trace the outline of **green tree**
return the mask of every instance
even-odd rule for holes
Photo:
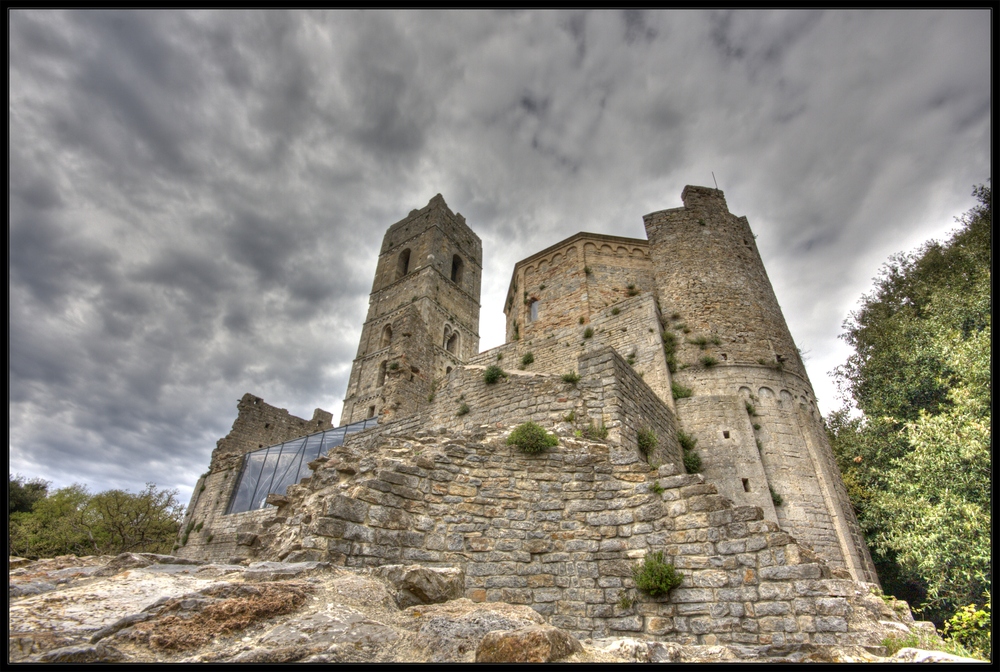
[[[834,449],[885,589],[925,607],[927,615],[940,624],[964,605],[977,602],[991,587],[991,300],[991,189],[982,185],[973,191],[980,203],[959,220],[960,228],[944,243],[931,243],[914,253],[892,257],[877,280],[875,289],[845,323],[844,338],[855,351],[837,373],[842,391],[861,416],[845,408],[827,418]]]
[[[178,532],[182,511],[175,491],[158,490],[154,484],[147,484],[145,489],[135,494],[120,490],[111,490],[92,495],[83,486],[75,485],[59,489],[36,502],[30,511],[13,513],[9,519],[8,554],[32,558],[71,554],[80,555],[100,555],[127,552],[169,552]]]
[[[9,474],[8,502],[9,508],[9,515],[18,512],[27,512],[31,510],[34,503],[46,496],[49,482],[37,478],[28,480],[19,474]]]
[[[86,532],[79,524],[83,510],[91,496],[82,485],[74,485],[65,488],[61,488],[35,503],[31,511],[13,513],[9,519],[9,554],[33,558],[71,554],[80,555],[96,554],[100,550],[89,542]]]

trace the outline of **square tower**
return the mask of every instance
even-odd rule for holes
[[[372,417],[398,418],[414,413],[430,394],[434,380],[442,377],[477,353],[482,265],[482,244],[478,236],[466,225],[464,217],[450,210],[439,193],[422,209],[414,210],[405,218],[390,227],[383,238],[367,314],[345,397],[341,425]]]

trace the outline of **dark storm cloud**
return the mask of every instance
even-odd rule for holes
[[[887,255],[946,231],[953,215],[970,206],[969,187],[988,178],[991,105],[988,14],[981,12],[374,12],[16,11],[9,13],[10,469],[68,484],[138,488],[147,480],[189,491],[216,441],[231,427],[237,400],[247,390],[302,417],[320,406],[338,414],[366,307],[384,229],[440,192],[484,240],[481,346],[494,347],[504,338],[501,307],[514,262],[580,230],[642,237],[642,214],[678,205],[684,184],[711,185],[714,172],[733,212],[748,215],[794,337],[813,356],[807,364],[825,411],[833,407],[825,374],[843,358],[838,326]]]

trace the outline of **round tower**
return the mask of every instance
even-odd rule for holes
[[[716,376],[700,376],[703,370],[713,368],[710,357],[720,365],[751,365],[786,371],[805,377],[805,369],[786,324],[755,244],[755,238],[745,217],[737,217],[729,212],[722,191],[688,185],[681,194],[685,207],[650,213],[643,218],[656,264],[656,281],[662,310],[676,336],[677,380],[711,394]]]
[[[697,439],[703,473],[735,502],[760,506],[769,517],[836,566],[845,568],[858,580],[878,582],[815,403],[813,390],[768,278],[747,219],[730,213],[721,190],[687,185],[682,194],[683,207],[651,213],[644,217],[664,327],[664,343],[672,358],[673,384],[689,397],[678,399],[676,409],[681,427]]]

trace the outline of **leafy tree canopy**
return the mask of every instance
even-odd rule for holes
[[[944,243],[931,242],[913,253],[894,256],[882,269],[873,292],[863,297],[859,307],[845,323],[844,338],[855,351],[835,373],[845,397],[861,415],[845,408],[827,418],[835,453],[885,589],[918,604],[923,602],[929,616],[940,623],[964,604],[983,604],[991,587],[992,558],[991,551],[991,188],[981,185],[972,192],[980,203],[959,219],[960,228]]]
[[[49,482],[39,479],[26,480],[22,475],[9,473],[8,503],[9,507],[9,515],[18,512],[29,512],[35,503],[46,496]]]
[[[12,512],[9,518],[8,554],[32,558],[71,554],[80,555],[105,555],[126,552],[169,552],[177,535],[182,511],[175,491],[160,490],[152,483],[139,493],[111,490],[92,495],[83,486],[77,485],[61,488],[38,499],[28,511]]]

